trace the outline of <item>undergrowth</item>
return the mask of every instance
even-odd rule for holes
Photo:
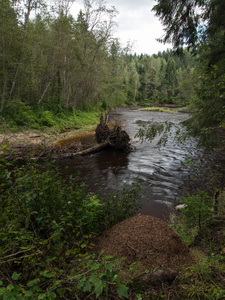
[[[173,220],[171,226],[185,243],[189,246],[195,260],[193,265],[183,267],[177,280],[173,283],[173,287],[169,291],[173,293],[173,299],[225,299],[225,290],[224,286],[225,278],[225,230],[225,212],[223,208],[224,199],[222,192],[218,201],[219,211],[215,206],[214,199],[208,196],[205,192],[198,190],[196,193],[182,198],[181,203],[185,205],[181,210],[181,214]]]
[[[72,108],[68,109],[64,109],[60,108],[56,109],[48,110],[43,107],[40,107],[35,109],[23,103],[19,103],[13,104],[13,102],[6,112],[5,112],[0,115],[0,132],[4,132],[6,127],[11,131],[17,131],[25,128],[41,130],[40,129],[48,128],[63,129],[68,128],[81,127],[85,125],[96,124],[99,120],[99,114],[95,111],[86,111],[76,110]]]
[[[54,166],[53,161],[48,161],[44,166],[29,162],[21,167],[12,168],[6,161],[2,160],[1,165],[0,190],[1,194],[0,223],[0,299],[83,299],[87,298],[94,299],[103,293],[107,298],[112,291],[120,297],[128,298],[127,287],[118,274],[122,259],[116,259],[112,256],[105,256],[102,252],[98,257],[90,252],[91,240],[96,234],[133,214],[137,203],[140,188],[139,184],[126,187],[121,191],[112,196],[112,200],[106,201],[105,195],[89,193],[85,183],[79,180],[79,175],[64,180],[60,173],[60,169]]]
[[[158,286],[148,286],[143,290],[139,289],[137,293],[132,293],[132,281],[127,287],[127,282],[123,274],[124,262],[123,258],[117,259],[113,256],[105,256],[103,252],[98,255],[91,253],[91,245],[93,237],[105,229],[132,215],[138,206],[141,186],[138,181],[123,187],[123,189],[111,195],[100,191],[94,194],[89,192],[85,182],[80,180],[79,174],[63,179],[60,168],[56,167],[51,159],[43,165],[30,161],[20,167],[16,167],[2,159],[0,166],[0,262],[0,299],[101,299],[120,299],[129,298],[133,300],[152,299],[224,299],[225,295],[225,227],[224,192],[221,192],[215,207],[214,200],[201,190],[180,200],[185,206],[181,214],[171,226],[189,247],[196,261],[191,265],[183,266],[179,271],[179,276],[170,284],[164,283]]]

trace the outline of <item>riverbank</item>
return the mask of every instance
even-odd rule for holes
[[[4,271],[0,277],[0,292],[6,297],[7,293],[25,300],[28,294],[36,300],[39,296],[48,299],[83,299],[88,298],[115,299],[128,298],[133,300],[148,299],[209,299],[223,299],[225,295],[224,284],[225,280],[224,267],[225,261],[224,246],[224,217],[213,216],[210,220],[203,220],[202,228],[198,232],[198,226],[185,226],[184,219],[176,218],[171,226],[173,230],[163,221],[150,217],[145,220],[143,215],[134,217],[132,225],[128,215],[133,214],[138,203],[136,184],[128,185],[121,176],[122,191],[120,196],[118,191],[109,198],[109,190],[90,193],[80,178],[74,178],[75,170],[65,180],[61,178],[62,172],[46,160],[44,165],[35,166],[35,162],[27,160],[28,164],[13,171],[13,185],[10,171],[3,169],[5,176],[1,176],[2,202],[0,212],[2,217],[0,221],[1,231],[0,239],[3,251],[0,255],[0,262]],[[96,126],[92,125],[78,129],[71,128],[66,132],[25,131],[11,136],[7,146],[18,147],[18,142],[26,146],[24,153],[26,158],[33,154],[31,148],[41,144],[50,149],[60,141],[69,139],[82,133],[87,136]],[[107,164],[103,166],[104,157],[94,158],[93,165],[85,158],[84,165],[91,177],[96,179],[98,188],[108,169],[108,174],[117,168],[118,179],[128,162],[127,157],[116,155],[117,166],[111,164],[112,154],[105,157]],[[125,112],[116,111],[114,116],[116,120],[129,120],[132,128],[128,128],[131,134],[136,132],[137,123],[132,121],[131,116],[138,121],[142,115],[129,109],[123,118]],[[164,154],[162,149],[163,160],[159,162],[159,176],[158,181],[162,185],[163,180],[170,186],[165,172],[168,167],[164,159],[172,156]],[[105,255],[98,251],[94,256],[91,246],[94,234],[98,234],[99,250],[105,247]],[[169,172],[172,182],[170,195],[174,195],[176,175],[183,172],[179,169],[177,173]],[[183,263],[183,249],[194,257],[194,263],[188,259]],[[192,241],[197,233],[196,242],[184,246],[174,231],[184,240]],[[146,151],[151,153],[155,166],[157,154],[148,144]],[[150,155],[146,155],[145,169],[151,171],[149,160]],[[138,167],[141,159],[137,144],[137,151],[131,154],[137,156]],[[147,122],[150,115],[154,117],[151,112],[143,112]],[[154,176],[152,187],[156,188],[157,180]],[[164,114],[159,112],[156,116],[164,118]],[[70,159],[66,167],[70,168],[72,164]],[[126,256],[130,261],[124,261],[121,257]],[[143,156],[143,145],[139,145]],[[167,271],[172,267],[172,274]],[[196,212],[198,207],[193,203]],[[99,174],[94,172],[99,168]],[[148,183],[152,180],[148,176]],[[165,197],[165,204],[169,202]]]
[[[45,157],[48,155],[55,155],[59,156],[65,153],[69,154],[80,150],[82,146],[77,137],[82,136],[93,134],[94,136],[95,129],[97,125],[97,121],[96,123],[89,125],[85,125],[80,128],[75,127],[64,129],[59,130],[48,128],[45,130],[40,130],[24,129],[19,132],[15,132],[7,131],[3,134],[0,134],[0,154],[2,157],[9,158],[13,156],[17,158],[19,157],[22,158],[34,157],[36,158]],[[72,139],[70,138],[74,138],[74,142],[72,142],[68,145],[66,142],[64,146],[58,147],[57,144],[59,141]]]
[[[80,178],[72,177],[65,181],[61,176],[60,171],[53,164],[46,161],[45,166],[36,166],[34,161],[14,170],[13,175],[1,165],[1,183],[0,187],[2,204],[0,208],[0,244],[1,248],[0,257],[1,270],[0,277],[0,297],[22,299],[95,299],[110,300],[128,299],[132,300],[157,299],[224,299],[225,293],[224,285],[225,279],[224,266],[225,262],[224,235],[224,219],[221,214],[205,221],[193,243],[188,246],[183,243],[177,234],[185,236],[196,233],[196,226],[186,228],[184,220],[178,218],[171,229],[164,221],[150,216],[137,215],[130,218],[134,213],[137,205],[138,187],[134,185],[125,187],[120,193],[110,195],[101,191],[95,194],[88,191],[84,182],[79,182]]]

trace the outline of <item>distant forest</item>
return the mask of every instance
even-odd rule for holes
[[[48,7],[47,1],[29,0],[23,7],[20,1],[6,0],[0,2],[0,58],[0,112],[4,115],[11,111],[30,108],[34,110],[41,108],[57,113],[63,109],[93,110],[97,108],[110,109],[120,106],[138,104],[148,104],[152,103],[163,104],[167,103],[188,104],[195,93],[192,79],[197,59],[186,49],[181,57],[175,54],[170,50],[151,55],[140,55],[132,54],[132,48],[129,44],[123,49],[118,40],[112,36],[112,31],[115,26],[114,19],[116,15],[116,10],[106,8],[103,1],[96,2],[92,6],[89,1],[85,1],[84,11],[80,11],[76,19],[70,15],[68,6],[70,1],[58,1],[58,6]]]

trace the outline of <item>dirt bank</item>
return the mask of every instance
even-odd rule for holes
[[[32,157],[37,158],[45,157],[49,155],[54,155],[58,156],[62,155],[66,153],[69,154],[79,150],[83,147],[82,146],[78,136],[83,135],[90,135],[93,131],[93,135],[96,125],[89,125],[78,129],[76,128],[72,128],[64,131],[48,130],[44,131],[25,130],[17,133],[13,133],[9,131],[3,134],[0,134],[0,156],[4,157],[9,159],[13,157],[18,158],[27,158],[28,156]],[[72,139],[74,137],[74,142],[69,143],[62,146],[63,147],[58,147],[57,144],[59,141]]]

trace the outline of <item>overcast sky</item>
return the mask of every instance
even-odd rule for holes
[[[118,28],[115,29],[114,37],[119,37],[121,44],[125,47],[128,41],[134,42],[134,52],[138,54],[147,54],[151,55],[160,51],[166,50],[167,48],[171,48],[171,44],[164,45],[156,41],[156,38],[160,38],[163,34],[163,31],[161,23],[151,10],[156,1],[152,0],[106,0],[107,7],[115,6],[115,7],[119,12],[119,14],[115,21],[118,23]],[[82,0],[76,0],[71,10],[71,14],[77,14],[82,7]]]

